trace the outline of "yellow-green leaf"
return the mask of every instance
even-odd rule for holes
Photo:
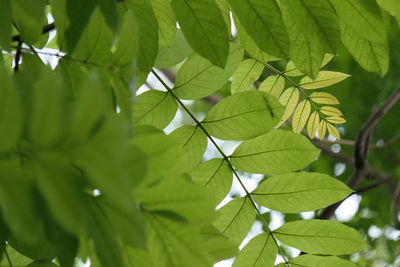
[[[308,135],[310,138],[314,138],[316,133],[318,129],[319,123],[319,115],[317,111],[314,111],[310,116],[307,125],[307,131]]]
[[[334,107],[328,106],[322,106],[320,109],[320,110],[324,115],[331,116],[335,116],[333,117],[339,116],[337,117],[343,116],[342,112],[338,109]]]
[[[311,105],[309,100],[304,100],[300,102],[299,102],[293,114],[292,121],[292,127],[294,132],[299,133],[300,133],[303,128],[305,125],[310,114],[311,109]]]
[[[326,131],[326,124],[327,124],[325,120],[322,120],[320,123],[318,130],[318,135],[320,139],[323,139],[325,137]]]
[[[280,75],[271,75],[263,81],[258,89],[261,91],[264,91],[278,98],[284,88],[285,84],[285,79]]]
[[[236,70],[232,77],[233,81],[231,86],[231,90],[232,94],[253,89],[254,88],[253,83],[258,79],[261,74],[264,67],[262,64],[254,59],[247,59],[242,61],[239,66]]]
[[[286,89],[282,94],[279,99],[279,102],[286,107],[284,113],[278,126],[285,122],[292,114],[298,102],[299,98],[299,93],[297,89],[293,87]]]
[[[337,131],[336,127],[329,123],[327,123],[327,127],[329,134],[337,139],[340,139],[340,134],[338,130]]]
[[[346,120],[341,117],[327,117],[324,119],[328,122],[334,123],[337,124],[341,124],[346,122]]]
[[[317,76],[314,80],[308,77],[306,77],[302,78],[300,82],[300,86],[305,89],[314,89],[326,87],[337,83],[349,77],[350,75],[338,72],[328,71],[320,71]]]
[[[321,104],[335,105],[339,105],[340,103],[335,96],[325,92],[313,92],[310,96],[311,100],[314,102]]]

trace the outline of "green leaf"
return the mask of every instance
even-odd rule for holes
[[[275,243],[270,234],[262,233],[251,239],[247,245],[241,250],[239,254],[236,258],[232,266],[233,267],[246,267],[250,266],[257,267],[266,267],[273,266],[278,253],[278,249]]]
[[[239,41],[248,54],[255,59],[261,63],[264,63],[270,61],[278,60],[279,58],[269,55],[260,49],[259,47],[249,35],[238,20],[236,20],[235,23],[238,37]]]
[[[132,110],[133,114],[133,122],[138,125],[151,125],[161,129],[165,128],[173,119],[178,109],[177,103],[169,93],[156,90],[150,90],[145,92],[138,96],[138,102],[133,104]]]
[[[330,86],[331,85],[338,83],[344,80],[349,77],[351,76],[349,75],[344,73],[329,71],[320,71],[317,76],[316,79],[312,79],[308,77],[306,77],[302,78],[300,82],[300,86],[305,89],[316,89]]]
[[[110,47],[111,48],[114,38],[114,33],[113,31],[106,22],[105,19],[98,8],[92,12],[92,14],[86,26],[82,31],[81,35],[79,39],[76,43],[75,47],[72,53],[74,58],[79,61],[86,62],[95,63],[103,65],[109,65],[112,55]],[[63,46],[60,47],[63,49]]]
[[[311,110],[311,104],[309,100],[305,99],[298,103],[297,107],[294,111],[292,119],[292,123],[293,131],[296,133],[300,133],[305,125],[309,117]]]
[[[289,260],[289,262],[296,266],[318,267],[322,266],[337,267],[355,267],[360,266],[356,264],[338,257],[332,256],[319,256],[313,255],[307,254],[309,255],[302,255],[298,257]]]
[[[191,46],[198,54],[207,59],[214,65],[221,68],[224,68],[227,61],[229,50],[229,39],[228,30],[221,12],[214,0],[173,0],[172,5],[174,9],[180,26],[188,42]]]
[[[8,51],[11,47],[10,47],[12,24],[12,15],[11,4],[10,0],[2,0],[4,1],[0,1],[0,47],[3,49]]]
[[[378,41],[371,41],[367,39],[351,28],[344,23],[341,23],[342,35],[342,41],[344,45],[349,51],[356,61],[366,70],[370,72],[375,72],[383,76],[387,73],[389,65],[389,54],[387,41],[386,39],[382,39]]]
[[[206,247],[215,261],[219,261],[236,256],[238,252],[238,245],[230,240],[217,229],[211,225],[204,227],[201,231],[202,239],[203,239]]]
[[[11,247],[12,246],[6,245],[5,248],[11,261],[13,265],[13,267],[25,267],[33,260],[23,255]],[[7,258],[3,256],[0,261],[0,266],[3,267],[10,267],[9,262],[8,264]]]
[[[121,67],[125,66],[132,62],[136,55],[138,50],[139,44],[138,40],[139,38],[139,31],[137,23],[136,24],[135,18],[131,12],[125,12],[121,20],[122,20],[121,26],[119,32],[117,41],[115,47],[115,52],[113,56],[113,65]]]
[[[319,209],[335,203],[345,198],[353,192],[353,191],[340,181],[327,175],[319,173],[300,172],[296,173],[286,174],[273,176],[263,181],[252,193],[256,202],[261,205],[271,209],[286,213],[295,213]]]
[[[12,9],[12,14],[15,25],[21,36],[21,40],[26,43],[32,45],[39,40],[42,34],[42,28],[46,22],[45,14],[44,11],[46,2],[43,0],[34,0],[30,1],[29,5],[23,0],[11,0]]]
[[[207,146],[207,137],[201,129],[197,127],[193,126],[184,126],[177,129],[170,134],[170,136],[176,139],[178,144],[182,149],[186,159],[186,166],[187,170],[190,170],[198,164],[201,160],[206,150]]]
[[[285,80],[283,76],[279,75],[271,75],[261,83],[258,89],[259,91],[263,91],[268,93],[278,98],[281,94],[281,93],[284,88],[285,84]]]
[[[197,183],[203,185],[210,193],[214,200],[215,206],[222,201],[228,193],[231,187],[232,183],[232,172],[227,163],[224,159],[219,159],[215,158],[201,164],[194,169],[191,173],[192,180]]]
[[[400,2],[399,2],[395,0],[377,0],[378,5],[388,12],[393,16],[400,18]]]
[[[149,223],[149,229],[148,233],[149,237],[149,244],[148,244],[150,255],[157,255],[156,260],[157,262],[155,266],[192,266],[207,267],[212,265],[213,261],[207,250],[198,233],[200,233],[200,229],[197,225],[180,223],[176,221],[168,219],[162,216],[154,215],[149,215],[147,216]],[[160,242],[161,239],[164,242]]]
[[[84,229],[83,221],[85,216],[82,204],[84,196],[81,187],[80,189],[79,173],[71,167],[69,162],[59,153],[48,153],[40,153],[36,158],[35,167],[37,178],[37,184],[41,193],[55,218],[64,229],[70,233],[78,236],[83,233]]]
[[[6,152],[13,148],[16,144],[18,139],[20,138],[22,118],[21,109],[21,105],[18,92],[14,87],[3,66],[0,66],[0,80],[2,81],[2,85],[0,91],[0,114],[4,114],[0,118],[0,153]]]
[[[147,212],[160,212],[167,211],[175,213],[190,222],[205,222],[215,217],[214,207],[211,204],[211,198],[205,191],[203,187],[188,180],[186,176],[179,176],[181,177],[168,178],[164,179],[158,184],[145,190],[138,196],[141,208],[143,210]]]
[[[290,41],[289,55],[292,60],[298,69],[303,73],[311,77],[311,78],[315,78],[317,75],[324,58],[326,48],[325,47],[325,43],[322,42],[316,32],[310,36],[305,33],[303,28],[300,27],[292,17],[288,11],[286,6],[282,5],[281,7],[283,16],[283,19],[286,26]]]
[[[178,71],[175,85],[173,89],[175,94],[182,99],[196,99],[210,95],[223,87],[239,65],[243,57],[243,49],[238,44],[230,43],[230,50],[227,63],[225,69],[222,69],[213,65],[207,60],[195,53],[194,52]]]
[[[249,91],[236,94],[222,100],[210,110],[202,123],[205,129],[212,135],[220,139],[233,140],[242,140],[252,138],[262,134],[268,131],[278,123],[283,113],[283,108],[276,99],[276,98],[260,91]]]
[[[156,18],[157,19],[159,35],[159,41],[160,45],[165,46],[170,46],[174,43],[176,31],[177,31],[176,24],[176,19],[175,14],[170,4],[170,0],[150,0],[151,5]]]
[[[311,219],[312,220],[305,220],[289,222],[274,231],[274,235],[283,243],[296,248],[307,253],[314,254],[343,255],[346,254],[351,254],[363,250],[366,246],[365,242],[357,231],[340,223],[331,221]]]
[[[280,3],[285,6],[291,19],[302,32],[306,38],[317,39],[323,46],[326,52],[334,52],[340,41],[340,30],[336,15],[333,8],[328,1],[324,0],[285,0]]]
[[[154,64],[157,55],[158,49],[159,39],[158,30],[158,26],[156,18],[149,0],[129,0],[125,2],[131,9],[135,17],[138,24],[139,31],[139,35],[138,37],[140,41],[139,44],[137,57],[138,62],[137,62],[139,70],[146,72],[150,71]]]
[[[232,77],[233,81],[231,86],[231,90],[232,94],[233,94],[254,89],[253,83],[258,79],[264,69],[264,65],[254,59],[247,59],[242,61]]]
[[[331,2],[335,9],[340,21],[344,24],[346,28],[349,27],[352,31],[357,33],[361,38],[368,41],[382,43],[386,41],[386,29],[379,10],[375,2],[376,1],[355,0],[332,0]]]
[[[165,46],[160,46],[159,48],[157,57],[155,63],[155,67],[160,68],[166,68],[174,66],[189,56],[192,52],[191,48],[180,30],[177,30],[173,44],[169,47]]]
[[[248,197],[242,197],[231,201],[227,204],[218,210],[220,214],[219,218],[215,221],[214,221],[213,225],[232,240],[237,243],[241,243],[253,224],[255,219],[255,211]]]
[[[0,204],[2,215],[11,232],[15,233],[16,237],[28,243],[36,242],[39,238],[41,231],[41,226],[36,209],[32,194],[33,190],[33,186],[30,180],[26,178],[22,169],[19,158],[14,158],[12,159],[2,159],[0,162]]]
[[[299,134],[281,130],[273,130],[265,134],[250,140],[245,141],[241,143],[230,157],[234,167],[241,171],[252,173],[273,174],[279,174],[299,170],[304,168],[317,158],[319,154],[319,150],[314,147],[307,138]],[[285,164],[280,163],[285,162]]]
[[[39,261],[35,261],[27,265],[26,267],[57,267],[60,265],[57,265],[51,261],[47,261],[37,260]]]
[[[282,58],[286,57],[288,53],[289,42],[284,24],[283,24],[280,10],[275,0],[249,0],[245,1],[239,0],[228,0],[233,10],[235,21],[237,17],[241,24],[246,31],[263,51],[270,55]]]

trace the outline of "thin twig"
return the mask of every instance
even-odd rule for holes
[[[22,41],[18,41],[18,44],[16,48],[16,52],[14,60],[14,72],[18,72],[19,70],[19,64],[21,55],[22,45]]]
[[[204,133],[221,155],[226,162],[241,186],[245,192],[246,195],[249,199],[255,210],[257,214],[260,218],[262,223],[269,233],[274,241],[275,244],[284,260],[286,265],[289,265],[288,261],[285,256],[281,248],[278,244],[278,241],[269,227],[268,223],[266,222],[259,209],[251,194],[245,186],[243,182],[237,173],[236,170],[231,163],[228,156],[225,154],[212,137],[208,132],[203,126],[202,124],[190,111],[174,93],[172,89],[167,85],[157,73],[156,71],[152,70],[153,75],[159,80],[171,95],[179,104],[193,120],[196,124]]]

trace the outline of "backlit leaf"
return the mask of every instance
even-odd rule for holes
[[[285,105],[285,110],[283,114],[282,118],[279,124],[280,125],[286,121],[292,114],[298,103],[299,97],[299,92],[297,88],[291,87],[290,87],[283,92],[279,99],[279,101],[284,107]]]
[[[248,59],[241,61],[239,66],[236,70],[232,77],[233,81],[231,86],[231,90],[232,94],[233,94],[254,89],[253,83],[258,79],[261,74],[264,67],[261,63],[253,59]]]
[[[173,89],[177,96],[182,99],[196,99],[210,95],[223,87],[223,86],[232,75],[241,62],[243,55],[243,49],[238,45],[234,43],[230,43],[230,51],[225,69],[220,68],[213,65],[207,60],[195,53],[194,52],[178,71],[175,85]]]
[[[216,221],[214,221],[213,225],[234,242],[241,243],[253,224],[255,219],[255,211],[248,197],[242,197],[231,201],[217,211],[221,214]]]
[[[340,139],[340,134],[338,130],[337,131],[336,127],[329,123],[327,123],[327,129],[330,135],[337,139]]]
[[[258,267],[266,267],[273,266],[277,255],[278,250],[275,243],[270,234],[262,233],[251,239],[247,245],[241,250],[239,254],[236,258],[232,266],[235,267],[245,267],[249,266]]]
[[[245,1],[239,0],[228,0],[233,10],[235,20],[239,19],[240,23],[247,32],[261,49],[268,54],[278,57],[287,57],[289,42],[284,25],[283,26],[281,13],[275,0],[249,0]]]
[[[258,90],[266,92],[276,97],[279,97],[281,93],[284,88],[285,84],[285,79],[280,75],[271,75],[261,83],[259,88],[258,89]]]
[[[337,105],[339,105],[340,104],[336,97],[328,93],[324,92],[314,92],[309,96],[312,101],[320,104]]]
[[[315,160],[319,154],[319,150],[314,147],[307,138],[301,135],[287,131],[279,130],[273,130],[265,134],[243,142],[239,145],[230,157],[232,163],[238,170],[251,173],[276,174],[285,173],[302,169]],[[284,161],[286,164],[279,164]]]
[[[318,135],[320,139],[323,139],[325,136],[326,132],[327,122],[325,120],[321,120],[321,121],[318,128]]]
[[[294,213],[315,210],[328,206],[346,198],[353,191],[346,186],[346,185],[334,178],[324,174],[307,172],[300,172],[294,173],[273,176],[263,181],[252,194],[257,203],[270,209],[286,213]]]
[[[171,46],[175,39],[176,29],[177,31],[176,24],[176,20],[174,11],[173,11],[169,0],[150,0],[151,5],[156,19],[158,24],[159,37],[159,41],[160,45],[165,46]]]
[[[285,244],[296,248],[307,253],[316,254],[338,255],[351,254],[360,251],[365,248],[366,244],[359,233],[355,230],[349,227],[334,221],[320,220],[312,219],[310,220],[293,221],[285,224],[273,232],[276,237]]]
[[[195,51],[201,56],[210,60],[212,64],[223,69],[227,61],[229,51],[228,30],[221,12],[214,0],[172,0],[172,5],[176,14],[179,24],[188,42]]]
[[[294,111],[292,119],[292,123],[293,131],[297,133],[300,133],[305,125],[307,121],[311,111],[311,105],[309,100],[304,100],[300,102],[299,102],[295,110]]]
[[[332,256],[321,256],[313,255],[307,254],[309,255],[302,255],[298,257],[289,260],[289,262],[296,266],[297,265],[301,266],[314,267],[320,267],[324,266],[328,267],[357,267],[358,265],[349,261],[343,259],[338,257]]]
[[[273,128],[279,121],[283,112],[283,107],[274,97],[262,92],[253,90],[255,91],[252,91],[243,92],[233,95],[222,100],[209,111],[202,123],[206,130],[212,135],[220,139],[233,140],[242,140],[251,138],[262,134]]]
[[[214,199],[216,205],[221,202],[228,193],[231,187],[232,183],[232,172],[225,160],[220,158],[221,159],[212,159],[203,163],[198,166],[191,172],[191,176],[193,181],[204,186],[207,190],[211,192],[211,195]]]
[[[343,116],[342,112],[338,109],[334,107],[328,106],[323,106],[319,109],[324,115],[338,117],[340,116]]]
[[[336,117],[336,116],[334,117],[327,117],[324,119],[328,122],[336,124],[341,124],[346,122],[346,120],[345,119],[341,117]]]
[[[350,75],[338,72],[328,71],[320,71],[317,76],[316,79],[312,80],[311,78],[307,77],[302,78],[300,82],[300,86],[305,89],[314,89],[326,87],[337,83],[349,77]]]
[[[318,129],[319,123],[319,115],[317,111],[314,111],[310,116],[308,120],[307,126],[307,130],[308,136],[313,139]]]
[[[158,128],[162,129],[166,127],[174,117],[177,111],[178,107],[176,102],[171,96],[168,92],[164,92],[156,90],[150,90],[138,96],[138,103],[133,104],[133,122],[138,125],[152,125]]]

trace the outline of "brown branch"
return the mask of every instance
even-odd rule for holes
[[[53,23],[49,23],[51,24],[48,24],[44,26],[43,26],[42,30],[42,34],[48,33],[49,32],[55,29],[55,24]],[[12,37],[12,42],[20,42],[21,40],[21,39],[20,35],[15,35],[13,36]]]

